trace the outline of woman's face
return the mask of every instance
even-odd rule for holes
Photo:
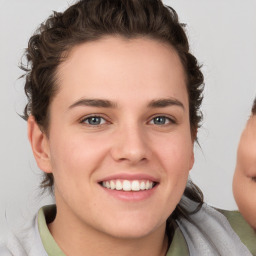
[[[164,231],[166,220],[180,200],[185,188],[189,172],[194,163],[193,142],[190,130],[188,96],[183,68],[179,58],[174,50],[169,46],[154,40],[142,38],[129,40],[118,37],[108,37],[97,41],[85,43],[73,49],[66,60],[58,67],[57,74],[58,92],[50,105],[50,117],[49,136],[43,138],[42,144],[45,149],[43,164],[37,157],[38,166],[46,172],[52,172],[55,180],[55,194],[58,211],[57,218],[62,218],[67,223],[113,236],[129,238],[142,237],[160,229]]]
[[[256,191],[256,115],[252,115],[249,119],[245,128],[241,136],[237,154],[237,161],[236,168],[233,181],[233,190],[236,201],[240,211],[245,218],[251,225],[255,230],[256,228]]]

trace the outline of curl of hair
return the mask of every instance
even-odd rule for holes
[[[256,98],[255,98],[253,103],[252,110],[251,111],[253,115],[256,115]]]
[[[26,121],[30,115],[33,115],[41,130],[47,134],[49,123],[49,107],[52,100],[58,91],[58,84],[56,78],[56,71],[59,64],[67,57],[69,52],[73,47],[86,42],[97,40],[105,36],[121,36],[130,39],[140,37],[148,38],[166,43],[174,48],[179,56],[185,71],[189,101],[189,111],[192,138],[197,140],[196,134],[202,119],[202,115],[200,108],[203,96],[204,79],[198,63],[195,57],[189,52],[189,44],[184,29],[184,25],[179,22],[177,13],[170,7],[163,5],[162,1],[158,0],[80,0],[62,13],[55,12],[41,25],[30,39],[25,55],[27,61],[27,65],[22,64],[21,68],[26,72],[25,91],[28,101],[23,113],[23,117]],[[202,204],[203,200],[202,194],[198,188],[192,184],[186,188],[185,193],[193,200]],[[53,187],[54,181],[52,174],[47,174],[41,184],[42,188]],[[186,216],[188,213],[178,205],[171,218],[176,218],[179,216]]]

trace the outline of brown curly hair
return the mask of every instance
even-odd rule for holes
[[[251,111],[253,115],[256,115],[256,98],[255,98],[253,103],[252,110]]]
[[[43,132],[47,133],[49,122],[49,106],[52,100],[58,91],[56,83],[56,70],[58,66],[65,58],[73,47],[88,41],[94,41],[108,35],[119,36],[130,38],[144,37],[163,42],[172,46],[176,51],[179,56],[186,74],[191,131],[192,136],[197,139],[196,134],[202,118],[200,110],[202,99],[202,95],[204,78],[199,65],[195,57],[190,53],[188,40],[184,30],[184,25],[179,22],[177,14],[173,8],[163,5],[162,1],[158,0],[80,0],[62,13],[55,12],[41,25],[30,39],[25,55],[28,64],[21,66],[26,72],[25,92],[27,96],[28,102],[24,110],[23,118],[27,120],[29,115],[33,115]],[[199,189],[191,183],[185,190],[185,194],[201,205],[203,201],[203,196]],[[52,174],[47,174],[41,185],[44,188],[53,186],[54,180]],[[178,216],[186,214],[178,205],[172,216]]]

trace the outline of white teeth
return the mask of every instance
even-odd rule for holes
[[[146,184],[146,189],[148,190],[150,187],[149,181],[147,181]]]
[[[112,190],[116,188],[116,186],[114,182],[114,181],[111,180],[110,183],[110,187]]]
[[[116,190],[122,190],[123,187],[121,181],[117,180],[116,185]]]
[[[131,191],[131,185],[130,181],[126,180],[124,180],[123,183],[123,190],[126,191]]]
[[[145,182],[144,181],[140,183],[140,190],[145,190],[146,188]]]
[[[109,189],[115,190],[132,191],[136,191],[147,190],[152,189],[154,184],[152,181],[146,180],[135,180],[131,181],[127,180],[120,181],[122,180],[109,180],[111,181],[106,181],[102,182],[102,186]]]
[[[132,181],[132,191],[139,191],[140,190],[140,186],[138,181],[137,180],[133,180],[135,181]]]
[[[153,185],[153,183],[148,181],[146,183],[146,187],[147,191],[148,189],[152,189]]]

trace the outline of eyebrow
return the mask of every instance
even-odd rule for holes
[[[116,108],[117,106],[117,104],[111,101],[103,99],[84,99],[84,98],[77,101],[71,105],[70,104],[69,109],[80,106],[87,106],[103,108]],[[164,99],[158,99],[150,101],[148,105],[149,108],[162,108],[170,106],[178,106],[184,109],[184,106],[179,100],[171,98],[168,98]]]
[[[183,109],[185,109],[183,104],[179,100],[172,98],[165,98],[167,99],[162,99],[152,100],[148,105],[148,107],[153,108],[161,108],[171,106],[178,106],[182,108]]]
[[[69,105],[69,109],[71,109],[78,106],[87,106],[103,108],[115,108],[116,106],[116,104],[108,100],[98,99],[81,99],[77,101],[70,106]]]

